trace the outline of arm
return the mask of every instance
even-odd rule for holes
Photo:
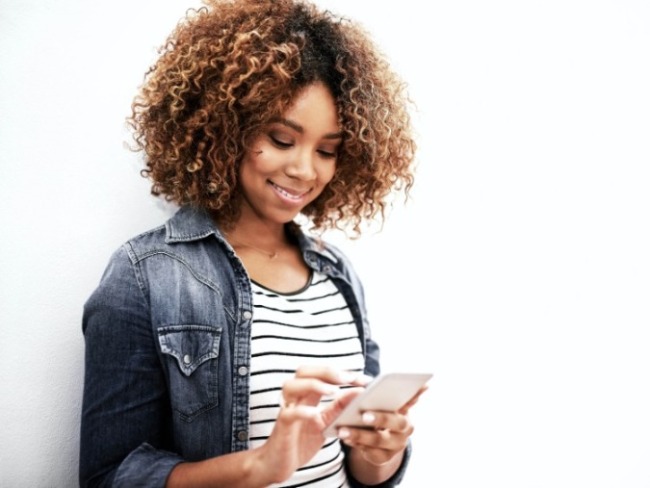
[[[242,451],[208,459],[203,461],[188,463],[181,463],[173,468],[165,486],[169,488],[191,488],[214,487],[216,482],[221,486],[227,486],[231,488],[262,488],[273,483],[272,475],[259,467],[263,464],[263,456],[262,447],[254,450]]]
[[[178,455],[161,449],[170,442],[165,420],[170,414],[165,380],[157,354],[150,324],[147,300],[137,280],[136,272],[124,248],[120,248],[111,259],[99,286],[86,303],[84,310],[83,327],[85,342],[85,376],[81,427],[80,486],[163,486],[171,469],[182,460]]]
[[[227,486],[231,488],[249,488],[264,487],[274,483],[281,483],[290,477],[296,469],[306,464],[316,453],[324,443],[323,430],[343,409],[359,391],[350,390],[342,394],[323,410],[318,406],[323,395],[331,395],[338,391],[337,385],[361,385],[365,380],[357,376],[323,367],[310,366],[299,368],[294,378],[286,382],[283,387],[283,405],[272,433],[266,443],[256,449],[226,455],[195,463],[181,463],[173,470],[168,481],[168,488],[197,488],[219,486]]]

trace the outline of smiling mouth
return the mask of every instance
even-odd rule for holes
[[[298,201],[305,197],[312,189],[306,191],[297,193],[294,191],[290,191],[274,183],[273,181],[269,180],[269,184],[281,195],[286,198],[294,201]]]

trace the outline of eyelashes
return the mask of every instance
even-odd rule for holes
[[[336,158],[337,156],[337,152],[331,152],[322,150],[318,150],[318,153],[322,155],[323,157],[328,158]]]
[[[294,142],[281,139],[271,134],[270,133],[269,138],[274,146],[282,150],[287,150],[294,147]],[[322,157],[327,158],[336,158],[338,153],[335,151],[320,149],[316,150]]]
[[[287,149],[292,147],[293,143],[292,142],[288,142],[281,140],[276,137],[272,135],[269,136],[269,137],[272,143],[277,147],[281,149]]]

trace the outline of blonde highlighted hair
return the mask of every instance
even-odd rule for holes
[[[366,32],[357,24],[299,0],[207,0],[204,7],[189,12],[167,39],[133,103],[130,120],[137,149],[144,151],[145,168],[142,173],[152,180],[152,193],[180,205],[193,205],[217,212],[221,223],[231,224],[237,219],[241,194],[238,187],[238,167],[247,148],[246,143],[274,118],[284,113],[300,90],[313,82],[323,82],[331,91],[337,106],[343,137],[338,153],[336,174],[322,194],[302,211],[318,230],[350,224],[356,231],[363,220],[383,216],[388,195],[394,190],[408,191],[413,183],[412,167],[415,145],[412,135],[405,87]]]

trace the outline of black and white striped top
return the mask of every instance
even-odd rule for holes
[[[251,365],[250,442],[251,448],[257,447],[265,442],[272,431],[280,406],[282,384],[294,375],[297,368],[302,365],[328,365],[338,369],[359,372],[363,372],[364,360],[357,330],[346,302],[333,282],[325,275],[314,273],[309,282],[303,289],[288,295],[270,290],[254,282],[252,284],[254,311],[252,329]],[[348,487],[343,465],[343,454],[339,440],[335,438],[327,438],[316,456],[281,486],[286,487],[308,486],[314,488]]]

